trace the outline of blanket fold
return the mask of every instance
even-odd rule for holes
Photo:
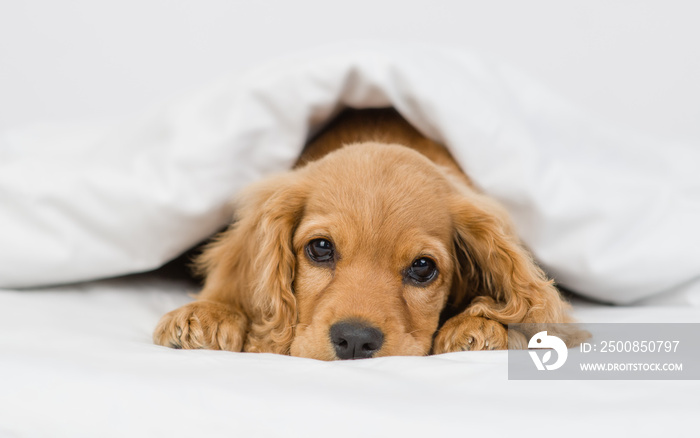
[[[164,264],[225,225],[231,218],[230,200],[243,187],[267,175],[289,169],[311,133],[344,106],[371,107],[393,106],[425,135],[445,144],[479,188],[502,202],[510,210],[520,236],[546,270],[563,286],[589,297],[613,303],[627,303],[689,283],[700,284],[700,148],[658,142],[614,130],[582,114],[534,82],[502,64],[468,52],[426,46],[349,44],[326,47],[272,62],[247,73],[222,80],[200,92],[121,123],[77,128],[32,127],[3,134],[0,144],[0,287],[28,287],[80,281],[150,270]]]

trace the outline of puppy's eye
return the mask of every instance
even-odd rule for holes
[[[332,261],[334,257],[334,250],[333,245],[328,239],[319,238],[311,241],[307,244],[306,249],[308,255],[313,261],[321,263],[326,263]]]
[[[425,257],[421,257],[415,260],[414,260],[407,272],[407,276],[415,282],[423,284],[427,283],[434,279],[437,275],[437,269],[435,263],[432,259]]]

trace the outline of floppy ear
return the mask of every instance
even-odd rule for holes
[[[242,195],[237,208],[238,221],[208,246],[196,262],[197,270],[207,277],[199,299],[225,302],[241,310],[249,318],[250,326],[244,351],[269,352],[288,354],[297,318],[296,302],[293,292],[293,284],[296,260],[292,245],[293,235],[303,213],[306,195],[294,172],[261,182],[253,186]]]
[[[485,196],[473,192],[466,195],[462,194],[452,201],[452,210],[455,232],[455,248],[461,269],[457,276],[453,290],[453,300],[458,303],[473,298],[465,312],[470,315],[488,318],[504,324],[515,323],[561,323],[570,321],[567,313],[569,306],[560,296],[553,283],[536,264],[529,253],[524,249],[511,227],[506,211],[496,202]]]

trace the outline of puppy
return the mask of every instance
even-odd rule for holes
[[[505,325],[512,323],[569,323],[568,305],[520,243],[503,208],[494,200],[478,192],[445,147],[421,135],[393,109],[345,110],[306,147],[294,170],[253,185],[238,200],[236,221],[204,250],[195,263],[205,280],[198,300],[166,314],[155,329],[154,343],[177,348],[279,353],[324,360],[351,359],[396,355],[424,355],[466,350],[506,349],[509,341]],[[525,348],[532,332],[513,335],[510,348]],[[555,333],[572,346],[583,340],[577,332]]]

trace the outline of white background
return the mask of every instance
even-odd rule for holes
[[[563,2],[556,0],[518,1],[391,1],[361,0],[333,2],[319,0],[263,1],[202,0],[198,1],[151,0],[94,1],[82,0],[0,0],[0,130],[34,122],[75,120],[124,116],[165,100],[169,100],[227,74],[281,54],[335,41],[359,38],[435,43],[474,49],[501,58],[529,73],[584,109],[611,124],[654,137],[700,144],[700,26],[700,3],[692,1],[608,1]]]
[[[0,320],[0,345],[0,375],[4,377],[0,401],[0,436],[268,436],[395,435],[441,436],[446,435],[543,436],[557,429],[567,436],[697,436],[698,382],[515,382],[507,381],[506,352],[461,353],[427,358],[389,358],[328,364],[275,355],[240,355],[208,351],[180,351],[150,346],[150,333],[160,315],[190,299],[170,285],[118,281],[26,293],[5,291],[0,296],[0,308],[9,309]],[[355,38],[429,42],[473,49],[502,58],[522,69],[598,117],[649,136],[685,141],[700,147],[700,25],[700,2],[587,0],[575,2],[556,0],[461,1],[411,0],[296,1],[168,0],[0,0],[0,130],[36,122],[122,117],[193,90],[217,78],[278,55],[326,43]],[[576,317],[586,322],[699,322],[698,307],[642,307],[580,304]]]

